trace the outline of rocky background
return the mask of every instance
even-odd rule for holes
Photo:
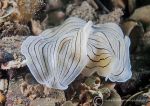
[[[0,67],[0,106],[102,106],[150,106],[150,1],[148,0],[0,0]],[[130,37],[131,41],[131,45],[130,49],[132,69],[133,75],[131,79],[126,82],[122,83],[113,83],[109,81],[106,82],[103,78],[95,74],[87,78],[86,78],[81,75],[72,83],[66,91],[62,91],[48,88],[43,85],[38,84],[31,74],[28,68],[22,63],[23,57],[20,52],[20,47],[23,40],[27,37],[31,35],[37,36],[39,34],[45,29],[54,27],[62,23],[66,18],[72,16],[79,17],[87,21],[92,20],[96,24],[101,24],[109,22],[113,22],[120,25],[125,35]]]

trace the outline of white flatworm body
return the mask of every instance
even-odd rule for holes
[[[106,81],[108,79],[114,82],[124,82],[129,79],[132,75],[131,70],[130,60],[129,53],[130,40],[128,36],[124,36],[122,31],[119,26],[113,23],[105,23],[107,24],[96,25],[94,26],[93,24],[93,35],[92,33],[89,37],[88,44],[88,55],[87,55],[89,63],[88,63],[83,71],[83,74],[88,75],[88,76],[96,72],[100,75],[106,77]]]
[[[23,43],[21,47],[21,52],[26,58],[28,67],[35,78],[39,83],[44,84],[49,87],[59,89],[63,89],[61,90],[67,89],[68,85],[83,71],[85,74],[97,72],[99,75],[104,76],[109,79],[113,81],[117,81],[121,82],[125,81],[131,77],[130,63],[129,54],[129,48],[130,42],[129,38],[124,36],[119,26],[115,24],[111,23],[97,26],[93,25],[91,21],[87,23],[81,19],[72,17],[67,19],[63,24],[57,27],[52,29],[48,29],[44,31],[38,36],[31,36],[26,39]]]

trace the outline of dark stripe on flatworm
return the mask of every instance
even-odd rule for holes
[[[75,38],[75,50],[73,58],[70,66],[67,73],[66,73],[64,77],[66,77],[66,76],[70,70],[74,61],[76,52],[76,43],[78,35],[77,33],[77,36]],[[79,32],[78,31],[78,33],[79,33]]]
[[[106,67],[112,62],[110,60],[109,63],[107,65],[103,66],[94,66],[92,67],[86,66],[86,68],[91,69],[99,67],[105,68]]]
[[[80,48],[80,52],[79,56],[80,56],[78,61],[73,71],[69,76],[67,79],[71,77],[71,74],[72,76],[74,72],[79,64],[81,60],[81,45]],[[75,43],[75,55],[76,53],[77,41],[78,35],[80,38],[80,46],[81,44],[81,34],[80,30],[77,34],[77,35]],[[74,61],[75,56],[74,54],[73,61]],[[71,65],[72,67],[72,64]],[[69,70],[70,72],[70,69]],[[78,71],[78,70],[77,69],[77,71]]]
[[[42,66],[39,61],[41,60],[38,58],[37,53],[35,52],[35,56],[36,56],[38,64],[39,63],[40,68],[44,77],[46,79],[45,75],[44,75],[44,71],[43,72]],[[36,51],[36,49],[35,48],[37,44],[40,42],[40,40],[38,42],[35,43],[35,45],[34,45],[34,51]],[[39,48],[38,48],[39,49]],[[38,51],[39,51],[39,50]]]
[[[51,50],[53,46],[54,45],[49,44],[47,50],[47,56],[48,60],[47,58],[47,64],[48,66],[46,67],[49,67],[49,71],[52,71],[50,69],[53,67],[49,66],[53,63],[49,63],[49,59],[51,60],[51,56],[49,55]],[[50,58],[48,58],[49,56]],[[50,74],[50,73],[49,72],[49,74]]]
[[[89,59],[93,62],[100,62],[102,60],[107,60],[105,59],[112,57],[110,56],[104,58],[100,58],[99,60],[94,60],[88,55],[87,55]]]
[[[30,53],[30,50],[29,49],[32,43],[30,43],[28,48],[28,52],[32,61],[33,64],[41,80],[43,81],[42,77],[41,77],[35,64]]]
[[[61,59],[62,59],[61,55],[60,54],[65,44],[66,44],[67,41],[71,40],[67,38],[70,38],[70,37],[63,38],[60,43],[58,44],[59,47],[58,47],[58,54],[57,55],[58,55],[58,60],[60,62]],[[57,67],[59,67],[60,70],[61,65],[57,66]],[[63,41],[67,39],[68,39],[67,41],[64,42]],[[59,75],[61,75],[62,69]],[[62,42],[63,42],[63,43]],[[60,46],[61,45],[61,46]],[[63,50],[64,51],[64,50]],[[67,51],[68,51],[68,50]],[[61,59],[60,58],[61,58]],[[63,62],[64,62],[64,61]]]
[[[45,57],[44,57],[44,47],[48,44],[52,42],[47,42],[48,43],[44,42],[44,43],[47,43],[43,45],[43,42],[40,42],[40,44],[38,44],[38,51],[41,51],[39,50],[42,45],[42,48],[41,49],[42,49],[42,52],[39,52],[40,55],[39,55],[39,60],[41,60],[42,61],[41,63],[40,66],[43,66],[43,68],[42,68],[43,70],[42,71],[43,71],[43,74],[45,78],[48,78],[46,77],[48,75],[45,73],[45,70],[47,73],[50,73],[48,71],[47,65],[46,66]],[[44,73],[46,74],[44,75]],[[35,45],[36,46],[36,45]],[[42,60],[43,60],[43,61]],[[46,76],[45,75],[46,75]]]
[[[67,41],[69,41],[70,39],[68,39],[69,37],[63,38],[60,43],[58,44],[61,45],[62,42],[64,43],[62,45],[60,50],[58,49],[59,50],[58,52],[59,52],[60,55],[60,52],[62,51],[62,48],[63,48],[64,44],[66,43],[66,41],[65,42],[63,42],[64,40],[68,39]],[[60,46],[59,46],[60,47]]]
[[[71,55],[70,53],[68,61],[68,63],[74,53],[71,49]],[[68,73],[66,73],[64,72],[68,70],[66,69],[69,67],[66,67],[63,74],[62,73],[62,78]],[[71,42],[71,47],[72,49],[72,47],[73,46]],[[73,42],[72,38],[71,41],[72,42]],[[60,79],[62,80],[64,79],[62,79]],[[73,61],[72,60],[72,62],[73,62]]]
[[[103,48],[97,47],[95,45],[87,43],[89,44],[87,45],[91,45],[95,48],[99,50],[105,50],[110,52],[111,54],[111,51],[107,49]]]
[[[68,52],[69,44],[67,46],[67,50],[66,50],[64,59],[62,67],[60,74],[60,76],[63,71],[64,65],[66,58]],[[70,41],[66,41],[65,43],[69,42],[70,44]]]
[[[93,54],[96,56],[100,56],[102,54],[96,54],[91,46],[92,45],[88,45],[91,49]],[[110,54],[108,53],[101,53],[104,54]]]
[[[92,47],[90,46],[92,45],[88,45],[91,49],[93,54],[96,56],[100,56],[101,55],[97,54],[94,52]],[[89,48],[88,47],[88,49],[89,49]]]
[[[115,52],[108,38],[104,32],[100,32],[103,33],[107,40],[115,56]]]
[[[45,44],[44,45],[42,48],[42,56],[44,61],[44,65],[48,74],[49,74],[47,65],[45,61],[45,58],[48,58],[44,56],[44,47],[51,42],[48,42]]]
[[[121,75],[124,71],[124,67],[123,69],[120,73],[115,75],[115,74],[112,73],[112,75],[117,76]]]
[[[120,41],[118,41],[119,45],[119,61],[120,59],[120,51],[121,53],[120,48]]]
[[[68,64],[72,54],[72,50],[71,53],[70,52],[68,52],[68,50],[70,51],[70,49],[67,50],[67,54],[65,54],[70,56],[68,56],[70,58],[64,59],[64,62],[66,62],[67,61]],[[74,38],[70,39],[70,43],[69,46],[71,46],[70,48],[72,48],[72,42],[74,41],[72,40]],[[67,70],[68,67],[65,67],[65,69],[64,68],[62,70],[64,70],[64,73],[65,73],[65,70]],[[62,79],[64,74],[62,74]],[[69,47],[68,47],[69,48]],[[68,53],[69,53],[69,54]],[[70,54],[70,55],[69,54]]]
[[[65,87],[67,86],[65,86],[61,83],[59,83],[61,86]]]
[[[103,43],[101,41],[91,38],[87,38],[90,40],[100,43]]]

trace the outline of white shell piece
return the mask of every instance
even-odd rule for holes
[[[21,49],[22,54],[26,57],[28,67],[35,78],[40,84],[45,84],[46,86],[58,89],[63,89],[61,90],[67,89],[68,85],[82,72],[83,74],[88,76],[96,72],[101,76],[103,76],[110,80],[114,82],[123,82],[129,79],[132,75],[129,55],[129,51],[130,41],[128,37],[124,36],[119,26],[113,23],[109,23],[98,25],[92,25],[92,23],[90,20],[88,23],[78,18],[71,17],[66,20],[63,24],[57,27],[43,31],[39,36],[31,36],[26,39],[23,43]]]

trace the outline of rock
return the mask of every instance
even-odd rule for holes
[[[8,80],[6,79],[0,79],[0,90],[5,93],[7,92],[8,86]]]
[[[48,6],[50,10],[59,9],[63,7],[63,4],[61,0],[49,0],[48,5]]]
[[[60,100],[58,100],[54,98],[40,98],[36,99],[32,101],[31,102],[29,106],[56,106],[56,103]]]
[[[65,14],[62,10],[57,10],[59,11],[54,11],[49,14],[48,19],[48,24],[52,25],[52,26],[56,25],[54,26],[59,25],[64,21],[66,15]]]
[[[119,8],[117,9],[116,9],[113,11],[107,14],[101,14],[99,15],[96,23],[98,24],[102,24],[112,22],[118,24],[120,23],[120,19],[123,14],[123,11]]]
[[[20,50],[21,48],[20,47],[23,41],[26,37],[24,36],[14,36],[10,37],[4,37],[1,39],[0,40],[0,48],[5,51],[11,54],[12,56],[13,54],[14,59],[17,60],[21,59],[22,61],[24,58],[25,57],[21,54]]]
[[[126,21],[124,21],[121,25],[122,28],[125,35],[130,37],[131,42],[130,49],[131,53],[135,53],[138,47],[140,47],[142,44],[141,38],[142,38],[144,34],[144,30],[143,26],[136,21],[130,20]]]
[[[130,19],[143,22],[144,23],[148,23],[146,24],[150,23],[150,17],[149,19],[150,15],[149,12],[150,14],[150,5],[146,5],[148,6],[144,6],[140,8],[135,9],[134,13],[130,16]]]
[[[136,1],[138,0],[128,0],[128,7],[129,13],[131,13],[135,10],[136,6]]]
[[[145,50],[150,48],[150,31],[149,31],[145,33],[142,39],[143,40],[144,48]]]
[[[98,8],[98,6],[94,0],[87,0],[88,3],[97,10]]]
[[[31,101],[30,106],[38,106],[36,105],[41,106],[56,106],[56,103],[60,103],[61,104],[66,100],[64,95],[63,91],[52,89],[47,96],[47,97],[42,98],[38,98],[34,100]]]
[[[129,93],[130,95],[134,94],[140,90],[140,88],[145,87],[148,83],[149,85],[150,81],[149,79],[150,79],[149,75],[150,77],[150,72],[148,71],[139,72],[135,72],[135,69],[133,72],[132,78],[125,82],[121,83],[117,83],[115,87],[115,88],[119,94],[123,97],[123,96],[127,96]]]
[[[85,105],[89,106],[89,104],[96,106],[98,106],[102,105],[103,101],[103,97],[102,93],[98,90],[94,91],[96,90],[85,90],[85,92],[82,92],[80,95],[79,100],[80,98],[79,105],[87,106]]]
[[[31,73],[28,73],[26,74],[24,79],[27,84],[38,84],[38,83],[35,79]]]
[[[25,96],[30,98],[32,100],[38,97],[42,97],[44,93],[44,87],[43,86],[39,84],[33,85],[28,84],[25,82],[23,82],[20,86],[21,93]]]
[[[102,106],[121,106],[122,102],[120,101],[122,101],[120,96],[117,92],[117,91],[113,89],[112,91],[111,89],[111,94],[109,98],[110,99],[106,99],[103,104]]]
[[[17,36],[15,35],[22,36],[28,36],[30,34],[30,30],[28,26],[26,25],[20,24],[16,22],[12,22],[8,21],[9,22],[5,22],[0,24],[0,28],[2,31],[0,37],[1,38],[6,37]]]
[[[29,78],[29,73],[28,75],[26,71],[25,72],[25,68],[24,71],[20,72],[20,75],[18,75],[17,79],[13,81],[11,79],[9,86],[8,92],[7,95],[6,106],[37,106],[55,106],[55,103],[59,102],[60,103],[66,100],[64,92],[59,90],[51,89],[39,84],[34,83],[30,84],[32,83],[29,84],[24,81],[24,79]],[[27,74],[27,76],[25,78],[24,76]],[[51,104],[53,105],[50,105]]]
[[[113,4],[114,8],[121,8],[125,9],[125,5],[124,0],[111,0],[112,4]]]
[[[13,55],[10,53],[8,53],[8,52],[1,49],[0,50],[0,64],[5,63],[14,59]]]
[[[62,105],[65,106],[74,106],[74,105],[71,101],[67,101]]]
[[[101,83],[101,79],[97,76],[98,77],[94,76],[90,76],[90,77],[86,79],[84,83],[91,89],[98,89],[99,88]]]
[[[0,103],[4,103],[6,100],[6,98],[4,94],[3,95],[1,91],[0,93]]]
[[[83,1],[81,5],[77,5],[73,4],[68,5],[68,7],[66,9],[66,15],[70,16],[68,17],[74,17],[72,16],[77,17],[78,17],[87,21],[92,20],[94,20],[96,16],[96,13],[94,8],[90,5],[89,4],[87,1]]]
[[[31,22],[29,21],[36,16],[34,15],[37,14],[39,15],[35,17],[37,18],[38,19],[42,18],[42,16],[38,14],[41,13],[41,14],[44,13],[43,9],[44,1],[42,0],[34,0],[30,1],[24,0],[16,0],[17,6],[18,11],[19,15],[17,14],[12,15],[10,18],[11,20],[18,21],[18,22],[28,24],[26,23]]]
[[[9,88],[6,96],[7,97],[5,105],[7,106],[11,105],[10,106],[16,105],[15,106],[23,105],[24,106],[29,105],[30,101],[29,99],[23,96],[20,90],[20,85],[23,81],[23,79],[20,75],[20,78],[15,81],[13,81],[11,80],[9,84]]]
[[[149,103],[148,103],[150,99],[150,92],[149,88],[144,87],[146,88],[145,89],[138,92],[132,95],[127,99],[123,102],[123,106],[138,106],[136,105],[143,106],[147,106],[148,105],[149,106]]]
[[[34,35],[38,35],[43,31],[42,28],[40,21],[31,20],[32,26],[32,31]]]

